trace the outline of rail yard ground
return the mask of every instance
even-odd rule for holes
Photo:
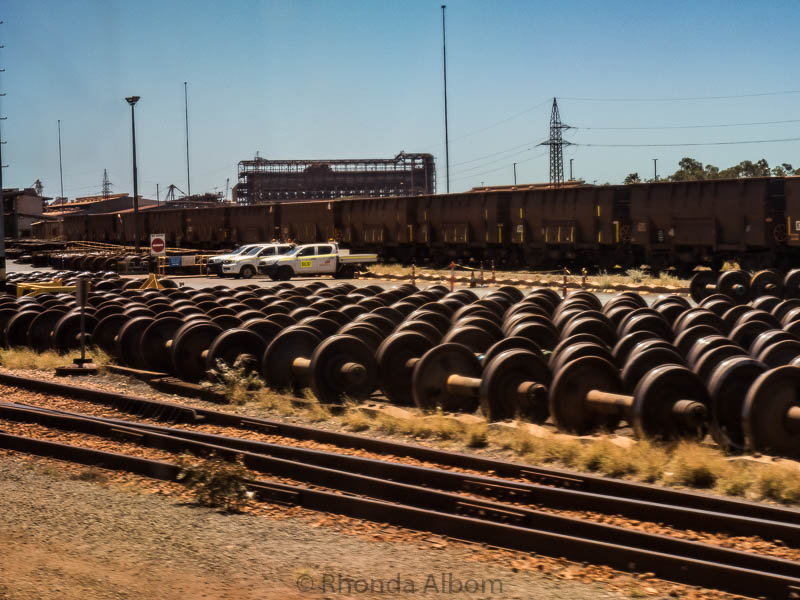
[[[3,467],[0,477],[0,507],[5,517],[0,534],[5,550],[0,559],[0,596],[3,600],[103,598],[206,598],[210,599],[317,598],[382,598],[388,595],[373,587],[400,577],[407,590],[396,598],[675,598],[698,599],[727,598],[735,596],[659,580],[650,574],[629,574],[585,563],[575,563],[533,554],[503,550],[379,524],[277,505],[249,504],[234,512],[222,512],[197,505],[191,493],[181,485],[154,481],[137,476],[1,451]],[[437,426],[402,432],[402,421],[397,419],[398,431],[389,436],[385,431],[369,433],[499,457],[530,460],[524,436],[490,436],[486,442],[454,435],[455,427]],[[319,408],[293,408],[289,396],[235,407],[237,412],[318,426],[362,430],[361,421],[349,414],[338,418]],[[780,542],[768,542],[757,538],[718,536],[690,530],[684,537],[742,550],[748,549],[794,560],[798,552]],[[154,397],[164,397],[138,381],[113,375],[92,378],[88,385]],[[3,400],[39,404],[47,398],[3,386]],[[592,515],[599,520],[662,533],[675,533],[660,525]],[[449,582],[483,586],[477,594],[456,593],[441,586],[442,573]],[[702,463],[687,468],[703,472],[722,459],[716,455],[710,463],[705,450],[691,450]],[[562,447],[563,453],[593,454],[592,445]],[[200,401],[169,396],[170,401],[217,407]],[[0,430],[16,431],[18,426],[0,419]],[[47,372],[21,372],[48,379]],[[368,580],[375,590],[362,590]]]
[[[596,290],[604,300],[618,288],[638,290],[646,296],[663,293],[688,293],[689,280],[676,277],[667,272],[651,277],[646,269],[635,269],[623,273],[592,275],[586,276],[585,283],[582,273],[567,272],[568,289],[582,288]],[[470,288],[473,273],[475,277],[475,292],[481,296],[500,285],[509,284],[525,287],[536,287],[545,286],[562,289],[564,277],[564,272],[512,271],[495,270],[495,284],[493,284],[491,268],[484,269],[481,280],[481,269],[469,269],[458,267],[451,272],[455,278],[455,289]],[[376,284],[388,287],[411,281],[412,268],[396,265],[382,264],[377,265],[357,279],[336,280],[360,287]],[[259,275],[251,279],[193,275],[170,275],[178,284],[196,288],[202,288],[223,285],[239,287],[256,283],[267,287],[275,284],[268,278]],[[449,284],[451,269],[415,268],[418,285]],[[55,270],[47,267],[34,267],[29,264],[9,260],[9,270],[20,273]],[[317,280],[332,282],[330,277],[294,277],[291,282],[300,285]]]
[[[528,552],[508,550],[375,522],[245,497],[229,512],[200,506],[195,487],[0,449],[0,510],[5,515],[0,530],[0,600],[44,598],[387,598],[730,598],[731,594],[687,586],[654,577],[652,573],[623,572],[588,561],[574,562]],[[800,467],[795,461],[751,456],[729,457],[709,442],[658,443],[634,440],[632,429],[578,437],[559,434],[554,427],[509,423],[489,424],[474,415],[423,414],[417,410],[387,405],[380,398],[337,408],[322,405],[312,397],[283,394],[255,385],[245,373],[232,369],[211,390],[225,396],[229,406],[158,392],[142,381],[106,369],[108,359],[92,350],[101,374],[69,381],[74,385],[240,415],[333,432],[352,432],[389,442],[401,442],[547,468],[554,467],[625,480],[761,502],[769,506],[795,509],[800,503]],[[784,561],[790,571],[800,557],[797,542],[753,530],[737,534],[721,532],[699,518],[690,529],[649,517],[560,508],[537,502],[528,507],[554,517],[575,518],[643,534],[654,534]],[[164,461],[186,460],[186,455],[136,444],[138,434],[108,439],[12,418],[0,414],[0,435],[21,436]],[[435,463],[280,434],[201,422],[179,426],[194,432],[288,446],[410,466],[443,468]],[[2,402],[93,418],[118,419],[156,427],[160,422],[74,397],[41,392],[7,383],[0,385]],[[53,367],[66,360],[52,351],[0,350],[0,371],[39,381],[63,381],[52,374]],[[175,280],[188,287],[275,285],[272,281],[188,277]],[[298,483],[284,476],[268,477],[250,470],[245,474],[280,485]],[[398,285],[390,278],[352,280],[353,285]],[[450,275],[445,271],[419,284],[439,283]],[[663,278],[645,298],[651,302],[666,282]],[[463,497],[466,502],[481,502],[479,491]],[[488,285],[474,290],[481,297],[497,288]],[[42,270],[12,263],[10,271]],[[673,293],[686,282],[669,280]],[[507,503],[508,510],[522,509],[520,504]],[[526,279],[528,274],[514,274],[514,279]],[[455,287],[468,287],[462,278]]]
[[[547,559],[494,551],[431,536],[356,523],[295,509],[273,508],[230,514],[196,506],[176,486],[158,485],[140,478],[71,467],[55,461],[3,454],[0,481],[0,503],[4,516],[0,536],[4,550],[0,557],[0,597],[4,600],[74,600],[158,598],[164,600],[297,600],[311,598],[570,598],[576,600],[641,597],[705,597],[682,587],[607,572],[601,574],[580,565],[567,565]],[[394,594],[363,592],[363,581],[390,582],[400,576],[405,592]],[[442,574],[455,585],[475,580],[490,593],[468,595],[453,593],[442,587]],[[411,593],[406,582],[412,581],[417,592]]]

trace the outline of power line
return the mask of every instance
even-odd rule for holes
[[[452,167],[471,163],[496,156],[509,152],[520,149],[535,143],[536,142],[531,141],[503,150],[485,155],[457,163],[453,163]]]
[[[700,146],[734,145],[747,144],[776,143],[800,141],[800,137],[787,138],[760,140],[730,141],[718,142],[682,143],[667,143],[645,144],[606,144],[584,143],[578,143],[572,144],[577,146],[592,147],[630,147],[634,148],[639,147],[677,147]]]
[[[472,174],[454,179],[450,181],[459,181],[470,178],[492,173],[503,170],[507,170],[509,166],[505,165],[500,167],[486,171]],[[523,160],[517,161],[517,164],[521,164],[523,163],[532,161],[547,155],[550,151],[546,151],[537,155]]]
[[[715,100],[774,96],[800,94],[800,90],[787,90],[779,91],[746,94],[726,95],[686,97],[635,98],[611,98],[589,97],[560,97],[558,98],[564,100],[579,101],[606,102],[657,102],[690,101]]]
[[[551,98],[547,98],[534,106],[525,109],[508,117],[478,129],[474,130],[453,138],[450,138],[450,142],[457,141],[485,131],[515,119],[523,115],[533,111],[543,106],[549,102]],[[443,143],[438,143],[425,146],[424,145],[423,150],[440,147],[444,145]]]
[[[486,166],[500,162],[505,162],[514,157],[530,151],[536,146],[532,143],[520,151],[489,161],[481,163],[471,167],[468,167],[454,171],[454,174],[460,174],[486,167]]]
[[[737,123],[717,124],[701,125],[687,125],[665,126],[646,126],[624,127],[585,127],[575,126],[574,129],[589,130],[659,130],[682,129],[718,128],[748,126],[754,126],[795,123],[800,123],[800,119],[791,119],[789,120],[770,121]]]

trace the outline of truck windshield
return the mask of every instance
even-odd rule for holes
[[[298,246],[297,246],[293,248],[284,253],[284,256],[289,256],[294,255],[302,248]]]
[[[261,249],[260,247],[256,246],[248,250],[245,254],[246,256],[250,256],[258,254],[258,253]]]

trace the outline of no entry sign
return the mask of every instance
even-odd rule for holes
[[[150,234],[150,250],[151,256],[162,256],[166,255],[166,251],[165,234]]]

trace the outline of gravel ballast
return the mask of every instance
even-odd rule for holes
[[[375,541],[292,516],[280,519],[244,514],[224,514],[137,490],[73,479],[54,462],[7,453],[0,457],[0,545],[0,600],[156,599],[200,599],[397,598],[570,598],[575,600],[625,597],[604,586],[553,577],[533,571],[516,569],[510,561],[492,562],[476,558],[483,549],[444,541]]]

